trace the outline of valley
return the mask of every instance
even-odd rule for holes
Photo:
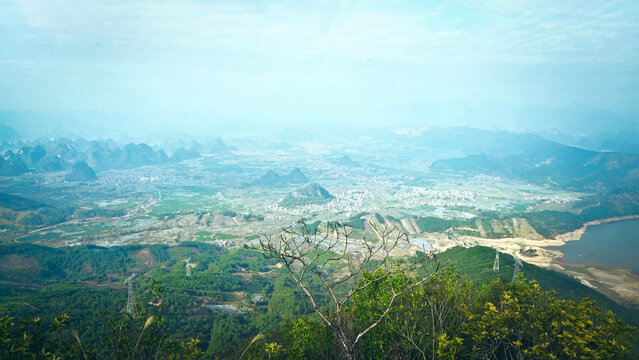
[[[138,166],[122,168],[122,162],[108,163],[88,159],[82,172],[90,174],[88,178],[78,178],[73,159],[83,159],[86,141],[62,140],[70,157],[65,169],[30,171],[22,175],[0,178],[0,193],[10,194],[2,208],[0,239],[6,243],[30,243],[54,247],[88,245],[107,247],[158,244],[174,246],[186,241],[200,241],[226,248],[236,248],[252,242],[259,237],[273,234],[303,218],[310,223],[341,222],[351,226],[353,240],[374,239],[375,235],[369,224],[398,228],[416,241],[414,245],[402,248],[395,256],[407,256],[421,249],[443,251],[458,246],[488,246],[517,257],[529,263],[565,272],[622,303],[638,306],[639,302],[614,280],[615,269],[603,267],[603,272],[612,275],[595,277],[589,272],[576,272],[561,263],[562,253],[556,249],[567,241],[579,239],[586,226],[617,216],[635,216],[639,211],[639,196],[631,190],[593,191],[582,186],[578,192],[572,185],[563,188],[551,180],[540,183],[538,178],[504,174],[494,175],[489,168],[469,173],[442,169],[438,162],[455,155],[447,146],[434,144],[415,146],[415,139],[392,136],[388,138],[361,138],[348,147],[315,142],[266,145],[239,139],[230,147],[219,140],[207,149],[196,142],[191,143],[191,150],[175,144],[172,156],[158,156],[165,151],[145,145],[127,145],[122,149],[144,149],[145,156],[136,155]],[[456,136],[474,138],[476,131],[450,130]],[[469,139],[462,154],[477,151]],[[630,289],[637,284],[637,278],[627,276]],[[406,139],[414,144],[409,147],[400,146]],[[61,146],[54,142],[48,146],[55,151]],[[510,153],[507,146],[493,152]],[[28,154],[26,150],[17,149],[14,154]],[[529,142],[547,142],[523,137]],[[87,164],[96,166],[95,174]]]
[[[0,354],[0,359],[30,360],[73,359],[261,360],[390,359],[423,360],[566,360],[639,359],[639,45],[639,2],[626,0],[578,2],[424,1],[135,1],[10,1],[0,2]]]

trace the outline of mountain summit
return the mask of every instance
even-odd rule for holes
[[[299,168],[295,168],[286,175],[280,175],[272,170],[267,171],[265,174],[252,183],[255,185],[259,185],[274,186],[288,184],[300,184],[307,183],[309,180],[306,175],[303,174]]]
[[[312,183],[299,188],[288,194],[285,198],[280,201],[279,205],[283,207],[291,207],[315,204],[324,204],[336,198],[325,189],[317,183]]]
[[[97,179],[96,175],[92,168],[87,165],[86,163],[81,161],[81,162],[76,163],[73,167],[71,172],[67,178],[67,180],[74,181],[93,181]]]

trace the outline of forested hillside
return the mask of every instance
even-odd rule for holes
[[[139,314],[165,319],[154,325],[174,347],[175,354],[187,354],[185,348],[191,339],[197,339],[204,358],[238,358],[257,334],[263,334],[247,349],[246,358],[300,358],[322,358],[339,356],[331,345],[331,332],[316,317],[306,297],[275,260],[266,259],[259,252],[244,249],[224,250],[212,245],[194,242],[172,247],[156,245],[106,248],[83,246],[56,249],[28,244],[3,245],[0,249],[0,272],[3,280],[0,286],[0,314],[13,316],[13,331],[19,333],[22,319],[39,317],[44,327],[62,313],[69,316],[66,332],[70,346],[78,342],[70,337],[69,329],[77,329],[84,348],[95,349],[97,356],[114,356],[112,327],[120,321],[128,321],[131,332],[143,329],[143,320],[128,319],[124,311],[127,298],[126,287],[122,282],[130,273],[136,273],[134,291]],[[491,351],[516,351],[511,342],[521,341],[521,351],[537,346],[540,351],[562,354],[563,346],[573,352],[591,348],[603,357],[585,354],[583,358],[607,358],[605,354],[623,353],[621,346],[631,339],[631,333],[604,312],[612,309],[626,324],[639,325],[638,315],[564,275],[529,265],[523,266],[522,275],[537,282],[517,281],[512,285],[514,262],[510,256],[502,254],[500,271],[492,271],[494,250],[477,246],[471,249],[455,248],[441,254],[431,264],[449,264],[440,270],[437,277],[400,299],[399,312],[395,312],[357,347],[358,354],[366,358],[422,358],[420,351],[428,352],[428,357],[443,358],[456,354],[456,358],[469,358],[475,343],[486,354]],[[360,294],[349,306],[349,312],[355,320],[377,310],[384,304],[384,286]],[[578,344],[568,340],[544,347],[537,331],[573,332],[575,337],[592,336],[588,343]],[[426,305],[438,298],[451,312],[435,333],[425,328],[431,319]],[[419,351],[397,332],[400,320],[420,336]],[[319,293],[318,299],[322,308],[330,311],[328,295]],[[514,323],[531,330],[515,338]],[[558,327],[552,325],[560,312],[568,323]],[[494,335],[478,339],[470,335],[486,330]],[[396,318],[401,314],[413,316],[414,324],[406,323],[407,319]],[[392,281],[411,281],[412,275],[406,274]],[[531,306],[548,312],[539,314],[527,312]],[[311,279],[310,288],[320,290],[322,285]],[[580,301],[585,296],[596,300],[597,304]],[[542,289],[558,291],[556,297],[545,293]],[[156,341],[144,335],[141,341]],[[499,344],[486,347],[493,339]],[[163,291],[158,295],[155,291],[159,286]],[[191,264],[189,277],[186,264]]]

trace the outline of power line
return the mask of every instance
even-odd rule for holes
[[[193,292],[197,292],[211,294],[239,295],[239,293],[245,293],[257,295],[270,296],[287,296],[298,295],[302,297],[306,297],[306,295],[302,293],[296,293],[292,292],[286,293],[269,293],[251,292],[243,290],[233,291],[207,290],[209,289],[193,289],[183,288],[171,286],[167,286],[163,285],[163,287],[169,289],[186,291]],[[327,293],[319,292],[313,292],[314,295],[326,295],[328,296],[332,294],[325,292]]]
[[[515,266],[511,283],[513,283],[517,280],[519,276],[520,270],[523,266],[521,259],[520,259],[517,257],[513,256],[513,258],[515,261]]]
[[[133,274],[128,277],[125,281],[128,285],[128,295],[127,299],[126,312],[131,315],[134,315],[135,307],[135,297],[133,289],[133,280],[136,275],[134,272]]]
[[[165,288],[177,290],[198,292],[214,294],[220,294],[237,295],[242,292],[254,294],[258,295],[271,296],[289,296],[294,294],[292,293],[269,293],[251,292],[244,289],[233,291],[210,290],[208,289],[196,289],[182,288],[174,286],[167,285],[163,285]],[[460,276],[463,278],[468,278],[472,277],[493,271],[492,269],[488,269],[470,274],[464,274]],[[483,278],[487,279],[499,277],[504,277],[506,274],[498,274]],[[517,265],[512,263],[512,265],[502,266],[501,268],[502,270],[510,268]],[[314,292],[314,294],[321,295],[332,295],[328,292]],[[465,268],[472,268],[476,266],[469,266]],[[296,294],[298,295],[307,296],[304,294]]]
[[[228,291],[204,289],[196,289],[182,288],[163,284],[164,288],[184,291],[211,294],[233,295],[236,296],[240,293],[267,296],[286,296],[297,295],[305,298],[305,294],[291,292],[285,293],[273,293],[253,292],[243,289],[232,291]],[[126,310],[128,314],[133,314],[135,307],[134,280],[136,274],[132,273],[124,282],[127,286],[128,293]],[[461,266],[455,266],[456,271],[484,267],[488,263],[478,264],[472,261],[457,261]],[[501,269],[503,270],[514,266],[513,281],[517,278],[522,266],[521,260],[513,256],[515,263],[512,265],[502,266]],[[495,265],[492,270],[489,268],[485,270],[468,274],[460,274],[462,279],[467,279],[481,275],[489,272],[494,271]],[[41,282],[42,286],[69,283],[62,281],[57,281],[55,282]],[[190,274],[190,258],[186,260],[187,278]],[[498,274],[491,276],[484,276],[483,279],[488,279],[505,276],[502,274]],[[331,294],[327,292],[317,292],[313,294],[320,295],[330,296]],[[499,271],[498,262],[499,254],[497,251],[496,256],[497,267]],[[81,281],[76,281],[76,283],[84,283]]]
[[[483,271],[470,274],[465,274],[460,276],[464,279],[468,279],[474,277],[476,277],[482,274],[494,272],[492,269],[488,269]],[[490,276],[486,276],[482,279],[487,279],[507,276],[504,274],[502,274],[498,273],[500,274],[495,274]],[[503,266],[502,269],[506,269],[515,266],[513,265],[509,265],[507,266]]]
[[[186,276],[186,277],[190,278],[192,274],[191,273],[191,267],[192,267],[190,262],[191,258],[190,256],[189,258],[185,260]]]

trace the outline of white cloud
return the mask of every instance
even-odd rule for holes
[[[432,6],[419,2],[320,1],[279,3],[237,2],[190,0],[11,0],[0,3],[0,106],[25,108],[78,107],[146,112],[150,109],[171,109],[177,113],[184,109],[223,110],[232,113],[247,111],[251,116],[296,117],[301,113],[329,116],[336,112],[363,117],[378,113],[381,107],[432,99],[438,101],[491,100],[542,103],[599,102],[609,107],[635,103],[639,78],[639,2],[633,0],[611,1],[486,0],[446,1]]]
[[[613,2],[606,1],[572,2],[540,1],[468,1],[415,11],[400,4],[395,8],[354,5],[334,6],[315,3],[304,7],[298,6],[215,3],[192,1],[149,1],[33,0],[16,2],[25,25],[45,32],[52,39],[80,44],[100,41],[111,45],[152,46],[170,51],[201,51],[205,54],[279,60],[364,61],[430,63],[462,62],[515,63],[590,61],[637,62],[639,26],[637,19],[639,4],[633,1]]]

